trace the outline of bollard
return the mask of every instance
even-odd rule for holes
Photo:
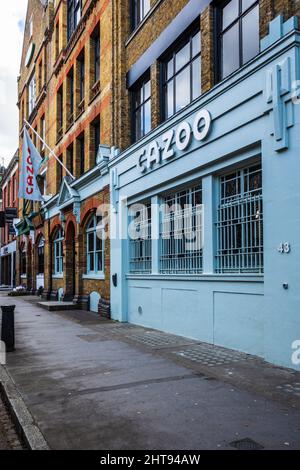
[[[15,350],[15,343],[14,320],[14,315],[15,305],[5,305],[1,306],[2,314],[2,319],[1,340],[6,344],[6,352],[11,352]]]

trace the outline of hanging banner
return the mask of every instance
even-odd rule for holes
[[[20,179],[19,192],[19,197],[27,200],[36,201],[42,201],[43,199],[39,189],[36,176],[37,177],[42,159],[39,153],[35,147],[30,137],[26,128],[24,128],[22,160]]]

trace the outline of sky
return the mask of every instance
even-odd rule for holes
[[[27,5],[27,0],[2,0],[1,5],[0,28],[0,164],[2,164],[4,158],[5,166],[10,161],[18,147],[18,109],[16,105],[17,101],[17,78],[19,74],[22,49],[24,25],[25,21]]]

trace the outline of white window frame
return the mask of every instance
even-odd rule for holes
[[[53,249],[54,271],[54,275],[62,275],[64,271],[63,266],[63,245],[64,237],[63,230],[59,229],[56,234],[54,240],[53,245]],[[58,270],[57,267],[57,263],[58,265]]]
[[[89,221],[87,225],[86,232],[86,248],[87,264],[86,277],[91,276],[104,276],[105,268],[105,234],[104,229],[102,223],[97,221],[97,216],[93,215]],[[93,250],[89,247],[90,242],[89,241],[91,233],[93,236]],[[90,256],[93,256],[94,269],[91,269],[90,262]],[[99,257],[101,260],[102,270],[97,270]],[[102,242],[101,249],[97,250],[97,243],[99,239]]]

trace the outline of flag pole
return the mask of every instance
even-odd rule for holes
[[[43,144],[48,150],[50,153],[56,160],[64,169],[69,176],[74,180],[75,180],[75,178],[72,174],[66,167],[63,163],[56,155],[54,152],[47,144],[37,132],[30,124],[26,119],[24,119],[24,123],[30,128]]]

